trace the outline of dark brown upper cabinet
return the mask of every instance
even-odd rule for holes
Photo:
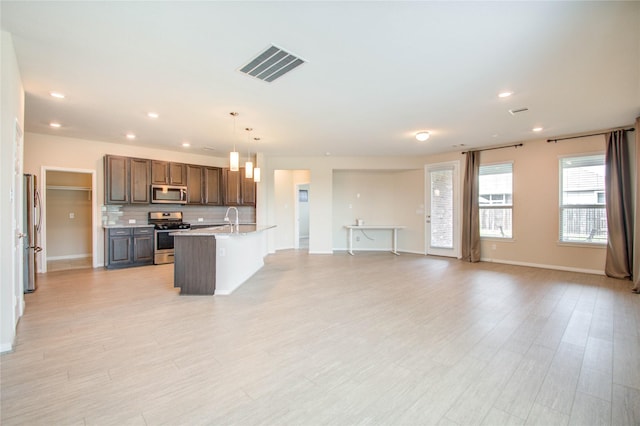
[[[151,179],[153,184],[178,185],[187,185],[186,169],[186,165],[181,163],[167,162],[166,161],[152,160],[151,163]]]
[[[108,155],[104,159],[105,177],[105,204],[150,204],[150,183],[151,179],[150,166],[150,160]]]
[[[245,178],[245,169],[240,167],[239,171],[235,172],[228,169],[224,169],[224,173],[225,177],[224,182],[225,194],[224,204],[230,206],[256,206],[256,188],[255,183],[252,178]]]
[[[203,170],[204,196],[204,204],[209,205],[223,205],[224,201],[222,195],[222,169],[215,167],[204,167]]]

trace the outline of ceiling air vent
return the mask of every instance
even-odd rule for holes
[[[527,107],[523,107],[523,108],[514,109],[510,109],[509,112],[512,115],[516,115],[516,114],[528,111],[528,109]]]
[[[240,71],[244,73],[267,82],[271,82],[281,77],[292,70],[306,62],[306,61],[276,46],[272,45],[259,55],[241,68]]]

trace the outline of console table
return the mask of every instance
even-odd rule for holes
[[[397,251],[397,230],[406,228],[406,226],[396,225],[344,225],[348,230],[348,253],[353,256],[354,255],[352,247],[353,235],[353,230],[388,230],[392,231],[392,248],[391,252],[396,255],[399,255]]]

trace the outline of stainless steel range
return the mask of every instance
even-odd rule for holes
[[[149,212],[148,224],[155,225],[154,238],[154,264],[159,264],[174,263],[174,237],[169,233],[182,229],[190,229],[190,224],[182,222],[183,216],[182,212]]]

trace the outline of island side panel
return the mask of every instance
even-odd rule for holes
[[[181,294],[190,295],[213,295],[216,287],[216,239],[212,236],[183,236],[175,235],[174,242],[175,252],[174,275],[174,287],[181,287]]]

